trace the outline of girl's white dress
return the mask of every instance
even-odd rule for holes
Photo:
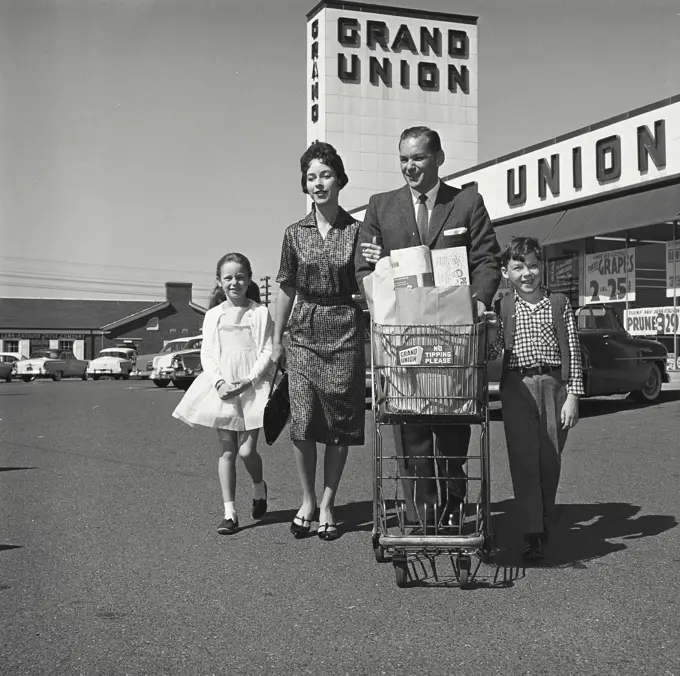
[[[203,371],[194,381],[172,414],[176,418],[192,426],[199,426],[238,431],[262,428],[264,407],[267,402],[275,367],[271,361],[272,347],[273,322],[267,308],[253,301],[246,307],[237,307],[227,300],[220,305],[209,310],[205,315],[202,334],[201,360]],[[219,397],[215,384],[222,379],[229,385],[245,378],[250,379],[254,385],[235,397],[224,400]]]

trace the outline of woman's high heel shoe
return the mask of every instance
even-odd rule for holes
[[[295,516],[290,526],[290,530],[293,535],[297,538],[301,538],[307,536],[310,532],[312,521],[299,516]]]
[[[315,509],[310,520],[299,515],[295,516],[290,526],[291,533],[297,538],[302,538],[309,535],[316,510]]]

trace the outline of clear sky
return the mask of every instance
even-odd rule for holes
[[[162,300],[165,280],[194,282],[194,300],[205,303],[219,255],[234,249],[250,257],[256,276],[276,276],[283,229],[304,214],[305,204],[299,185],[299,158],[306,146],[306,15],[316,0],[0,0],[0,296]],[[483,161],[680,92],[680,0],[372,0],[377,4],[479,15],[479,162]]]

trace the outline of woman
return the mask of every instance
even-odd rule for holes
[[[320,503],[318,536],[325,540],[335,540],[340,535],[333,513],[336,495],[350,445],[363,445],[365,413],[365,367],[363,339],[362,311],[352,299],[352,294],[358,293],[353,262],[360,224],[338,205],[339,191],[349,182],[341,159],[331,144],[315,141],[301,157],[301,188],[313,201],[312,211],[301,221],[288,227],[283,240],[280,270],[276,280],[280,286],[276,307],[272,358],[277,363],[285,356],[288,368],[291,408],[291,434],[303,492],[302,504],[290,527],[295,537],[303,537],[309,533],[316,509],[315,479],[317,459],[317,443],[325,444],[323,496]],[[282,339],[290,317],[289,346],[285,355]]]

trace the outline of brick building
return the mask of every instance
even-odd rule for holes
[[[16,352],[28,357],[33,350],[49,348],[71,350],[77,358],[93,359],[102,348],[125,342],[135,346],[140,353],[158,352],[169,339],[199,334],[206,308],[192,301],[192,283],[166,282],[165,287],[165,299],[156,301],[126,301],[5,298],[0,299],[0,351]]]

